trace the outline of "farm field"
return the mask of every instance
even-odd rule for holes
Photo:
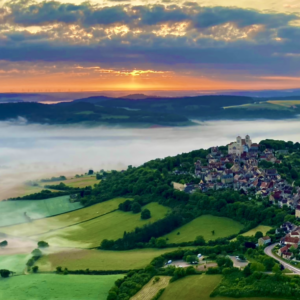
[[[18,275],[18,274],[22,274],[25,268],[26,264],[26,263],[31,256],[30,254],[19,254],[17,255],[0,255],[0,269],[7,269],[14,272]],[[0,281],[0,291],[1,289],[1,279]]]
[[[259,231],[263,233],[263,235],[267,235],[265,234],[271,229],[273,228],[269,226],[260,225],[240,235],[245,236],[253,236]]]
[[[0,289],[6,300],[16,300],[14,299],[23,300],[64,300],[68,299],[77,300],[106,300],[109,290],[113,285],[116,280],[123,277],[123,275],[88,276],[82,275],[66,275],[68,276],[52,274],[36,274],[32,275],[27,275],[11,277],[6,279],[0,279]]]
[[[75,178],[74,176],[68,176],[68,179],[64,181],[43,182],[39,182],[39,186],[33,186],[23,183],[16,186],[15,185],[12,187],[2,192],[0,196],[0,201],[6,199],[11,198],[15,198],[24,196],[35,193],[38,193],[45,189],[44,185],[56,185],[62,182],[67,185],[73,187],[81,187],[92,186],[95,184],[100,182],[100,180],[97,180],[95,175],[91,175],[91,176],[86,175],[79,178]]]
[[[41,234],[67,226],[79,223],[105,214],[117,209],[119,204],[123,202],[129,198],[115,198],[95,205],[78,210],[70,212],[60,215],[43,219],[33,221],[29,223],[16,225],[0,228],[0,232],[8,234],[14,236],[21,236],[26,237]]]
[[[82,188],[88,186],[94,186],[94,184],[96,184],[100,182],[100,180],[97,180],[95,175],[89,175],[91,176],[86,175],[78,178],[73,177],[63,181],[57,181],[49,182],[45,183],[45,182],[40,183],[43,187],[47,185],[56,185],[62,182],[66,185],[72,187],[78,187]]]
[[[36,262],[42,272],[54,271],[57,266],[67,267],[70,270],[84,269],[88,268],[91,270],[126,270],[143,268],[149,264],[152,259],[165,253],[174,251],[180,248],[151,249],[137,249],[125,251],[110,251],[98,250],[76,249],[50,254],[41,258]],[[183,247],[179,249],[191,249],[195,247]]]
[[[159,290],[167,287],[171,278],[171,276],[159,276],[160,280],[157,283],[153,284],[153,277],[137,294],[130,298],[130,300],[150,300],[157,294]]]
[[[129,232],[133,230],[137,227],[141,227],[145,224],[151,223],[163,218],[170,210],[170,209],[156,203],[150,203],[144,207],[148,208],[151,212],[152,217],[147,220],[141,220],[140,213],[134,214],[131,212],[116,211],[98,218],[76,225],[52,232],[41,236],[33,237],[34,238],[47,241],[51,246],[78,247],[85,248],[98,247],[104,239],[117,239],[123,236],[124,232],[125,231]]]
[[[239,233],[239,232],[243,227],[243,225],[231,219],[223,217],[218,217],[210,215],[205,215],[195,219],[181,227],[164,236],[164,237],[169,239],[168,242],[171,243],[177,243],[194,241],[197,236],[203,236],[206,241],[213,240],[224,237]],[[212,231],[215,231],[213,236]],[[177,233],[181,233],[178,235]]]
[[[278,101],[280,103],[277,103],[277,101],[268,101],[269,102],[263,102],[253,103],[241,105],[232,106],[224,107],[224,109],[237,109],[256,110],[266,109],[271,110],[292,110],[289,108],[291,105],[286,106],[281,104],[283,102],[287,102],[285,101]]]
[[[195,275],[189,276],[174,282],[168,285],[168,286],[162,295],[158,300],[171,300],[176,299],[193,300],[197,299],[206,300],[211,300],[210,295],[214,289],[218,286],[221,281],[222,277],[221,275]],[[241,300],[274,300],[274,298],[259,297],[251,298],[238,298]],[[215,300],[232,300],[237,298],[225,297],[216,297]],[[278,299],[286,300],[288,299],[279,298]]]
[[[286,107],[296,106],[300,106],[300,100],[283,100],[285,101],[277,100],[272,100],[267,102],[275,105],[278,105]]]
[[[0,201],[0,227],[4,226],[8,226],[16,224],[25,223],[29,221],[24,214],[25,213],[32,219],[38,219],[64,213],[78,209],[83,206],[78,202],[72,204],[69,200],[69,196],[63,196],[42,200],[29,200],[7,201]]]

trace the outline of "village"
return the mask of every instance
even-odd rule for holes
[[[228,145],[228,153],[226,154],[217,147],[210,148],[210,154],[207,155],[207,163],[205,164],[199,160],[195,164],[195,171],[194,176],[199,179],[199,184],[187,184],[183,185],[173,182],[174,188],[188,193],[192,193],[198,190],[206,192],[210,189],[218,190],[221,189],[231,189],[238,190],[247,195],[255,195],[256,198],[268,198],[271,203],[282,208],[285,205],[290,208],[295,210],[295,216],[300,218],[300,188],[292,185],[282,178],[275,168],[265,169],[259,168],[259,162],[266,161],[275,165],[281,164],[281,160],[276,157],[281,154],[286,154],[288,150],[280,150],[275,152],[273,149],[266,149],[261,152],[258,144],[253,143],[249,135],[242,139],[239,135],[236,140]]]

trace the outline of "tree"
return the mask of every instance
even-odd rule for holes
[[[29,267],[32,267],[34,265],[35,261],[33,258],[31,258],[27,261],[26,265]]]
[[[157,240],[156,238],[155,246],[158,248],[163,248],[165,247],[167,243],[165,239],[163,238],[158,238]]]
[[[205,238],[204,240],[203,236],[197,236],[194,242],[194,245],[198,246],[202,246],[205,245]]]
[[[265,267],[262,263],[256,262],[255,263],[251,263],[250,269],[252,273],[255,272],[263,272],[265,271]]]
[[[94,171],[90,169],[88,172],[88,175],[93,175],[94,173]]]
[[[133,213],[137,213],[141,212],[141,206],[138,202],[134,202],[131,206],[131,209]]]
[[[39,268],[38,266],[34,266],[32,269],[33,273],[37,273]]]
[[[144,209],[143,211],[142,209],[141,215],[141,219],[145,219],[143,220],[147,219],[150,219],[151,217],[151,213],[149,209]]]
[[[259,231],[255,233],[255,238],[258,239],[263,237],[263,233]]]
[[[1,242],[0,241],[0,245],[1,249],[2,247],[6,247],[8,244],[9,243],[5,240]]]
[[[197,256],[195,255],[188,255],[186,258],[186,262],[191,263],[195,262],[199,262],[199,260]]]
[[[37,248],[38,249],[34,249],[31,253],[33,256],[34,257],[37,259],[41,257],[43,254],[41,250]]]
[[[41,248],[45,248],[49,247],[49,244],[47,242],[43,241],[39,241],[38,243],[38,247]]]
[[[1,269],[0,272],[0,276],[3,278],[8,278],[9,276],[12,272],[8,270],[4,269]]]
[[[275,264],[275,262],[272,258],[268,257],[266,257],[263,262],[263,264],[265,267],[266,271],[271,271]]]
[[[275,264],[272,269],[272,272],[276,274],[282,273],[281,272],[280,265],[279,264]]]
[[[212,235],[215,235],[215,230],[213,230],[211,231]]]

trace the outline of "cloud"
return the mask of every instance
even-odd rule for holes
[[[296,75],[300,67],[299,52],[300,28],[290,24],[299,19],[299,15],[267,12],[233,7],[203,7],[194,2],[186,2],[181,5],[164,5],[160,4],[150,5],[141,5],[119,4],[112,6],[93,5],[89,3],[73,4],[54,1],[42,2],[14,1],[5,4],[0,13],[3,23],[0,27],[0,60],[10,61],[68,63],[83,63],[100,64],[105,69],[113,69],[120,68],[146,70],[151,66],[151,70],[157,71],[164,69],[176,71],[187,69],[201,73],[204,69],[212,73],[216,70],[223,72],[230,70],[267,75],[277,74],[286,75]]]

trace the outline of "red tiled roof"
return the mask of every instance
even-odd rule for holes
[[[295,237],[293,237],[287,236],[289,237],[285,237],[284,242],[286,243],[295,244],[293,243],[298,244],[299,242],[299,238]]]

